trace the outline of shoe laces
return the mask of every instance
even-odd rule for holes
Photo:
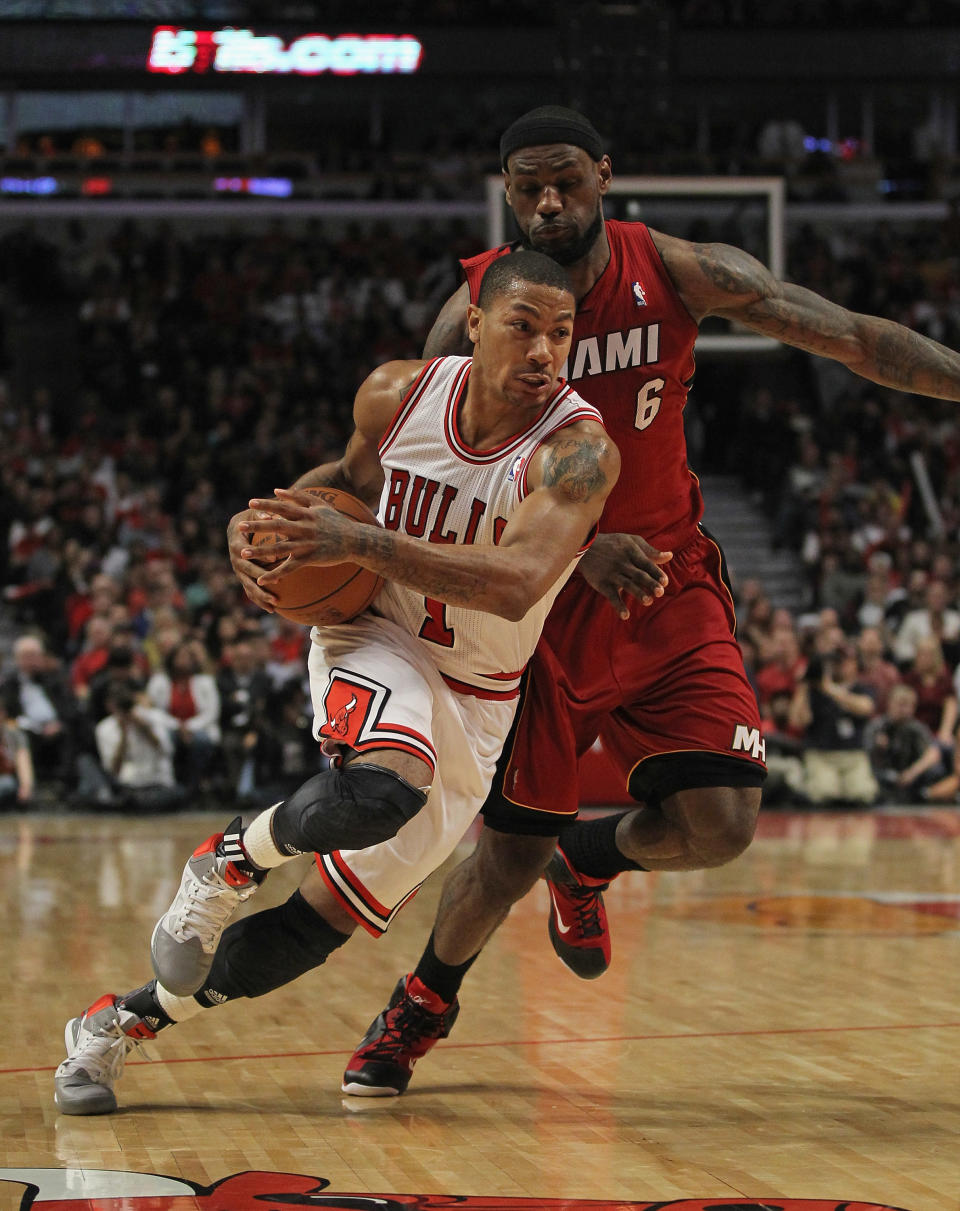
[[[145,1059],[152,1059],[150,1053],[143,1048],[142,1041],[131,1036],[124,1031],[120,1019],[116,1018],[108,1025],[90,1032],[81,1024],[81,1030],[88,1036],[81,1044],[77,1052],[63,1061],[60,1068],[66,1072],[82,1069],[96,1083],[113,1083],[121,1077],[127,1054],[139,1046]]]
[[[417,1050],[417,1044],[427,1039],[435,1039],[443,1037],[445,1014],[438,1014],[427,1010],[405,995],[399,1004],[385,1014],[385,1030],[379,1039],[373,1043],[365,1058],[383,1058],[394,1059],[403,1054]]]
[[[585,937],[599,937],[603,932],[600,916],[602,909],[601,894],[605,886],[590,887],[580,884],[562,886],[562,894],[570,903],[576,915],[580,932]]]
[[[194,876],[184,894],[184,901],[177,914],[177,918],[172,932],[180,939],[195,937],[199,938],[204,951],[213,949],[226,922],[239,904],[246,900],[257,888],[253,882],[248,889],[232,887],[226,882],[215,863],[202,877]]]

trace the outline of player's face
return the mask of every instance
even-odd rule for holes
[[[544,253],[563,265],[572,265],[589,254],[602,231],[602,197],[607,192],[612,176],[609,157],[605,156],[598,162],[593,161],[585,150],[567,144],[547,144],[518,150],[510,156],[504,177],[507,199],[520,229],[524,246]]]
[[[518,281],[510,290],[500,293],[483,309],[471,305],[468,316],[472,339],[475,343],[474,359],[480,363],[484,380],[505,400],[520,407],[538,409],[544,405],[554,391],[570,349],[575,311],[574,297],[566,290]]]

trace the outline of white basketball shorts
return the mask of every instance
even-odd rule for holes
[[[317,865],[329,889],[355,919],[374,935],[381,935],[422,882],[452,853],[485,801],[500,753],[513,720],[517,700],[492,700],[452,691],[443,680],[422,643],[389,620],[367,613],[347,624],[314,629],[308,664],[314,712],[314,734],[328,752],[333,744],[369,753],[372,761],[378,748],[400,749],[423,758],[435,772],[426,804],[391,840],[365,849],[317,855]]]

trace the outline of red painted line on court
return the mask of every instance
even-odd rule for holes
[[[960,1021],[937,1023],[913,1023],[716,1031],[610,1036],[584,1036],[527,1040],[501,1040],[486,1042],[445,1043],[443,1051],[503,1047],[532,1047],[652,1041],[688,1040],[741,1037],[796,1036],[829,1033],[856,1033],[878,1031],[931,1030],[960,1028]],[[315,1058],[333,1055],[350,1056],[345,1048],[271,1053],[247,1053],[231,1055],[213,1055],[135,1060],[128,1061],[127,1066],[165,1065],[219,1062],[240,1062],[300,1058]],[[0,1068],[0,1076],[55,1071],[56,1065],[15,1068]]]

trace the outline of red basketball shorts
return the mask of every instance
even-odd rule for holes
[[[499,766],[495,789],[484,808],[485,822],[504,831],[548,832],[578,812],[578,759],[599,738],[634,798],[655,802],[676,791],[698,786],[761,785],[765,773],[758,707],[734,634],[735,619],[732,597],[721,575],[722,553],[712,540],[700,532],[665,567],[670,582],[663,597],[647,608],[633,600],[627,622],[578,575],[561,592],[547,620],[543,638],[530,664],[520,708]]]

